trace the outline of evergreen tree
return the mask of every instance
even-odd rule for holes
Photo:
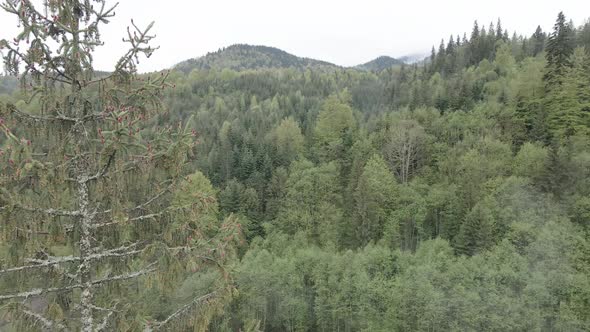
[[[504,33],[501,22],[500,18],[499,17],[496,26],[496,40],[502,40],[506,41],[504,38]]]
[[[555,137],[562,138],[571,136],[577,134],[588,134],[590,127],[590,87],[590,56],[581,48],[577,48],[569,61],[571,68],[567,68],[562,79],[562,84],[555,87],[546,95],[546,104],[548,115],[547,121],[550,129]]]
[[[436,58],[436,61],[435,72],[440,72],[444,74],[446,55],[445,48],[444,39],[442,39],[440,44]]]
[[[587,52],[590,52],[590,21],[587,21],[583,26],[578,29],[577,34],[577,45],[585,48]]]
[[[457,54],[456,54],[458,46],[455,44],[453,36],[451,35],[448,42],[445,53],[446,53],[446,59],[444,72],[447,73],[451,73],[455,72],[457,58]]]
[[[564,13],[560,12],[556,21],[553,31],[549,36],[546,48],[546,57],[547,63],[546,72],[544,79],[549,88],[553,86],[561,84],[563,80],[565,72],[571,65],[570,58],[573,53],[573,34],[572,27],[566,23],[566,19]]]
[[[542,30],[540,26],[538,26],[535,32],[532,36],[531,38],[532,46],[532,56],[536,56],[537,55],[543,51],[545,47],[545,43],[546,35]]]
[[[5,317],[22,330],[79,330],[83,331],[205,328],[214,308],[219,308],[233,291],[229,276],[222,267],[230,255],[237,228],[232,218],[223,223],[199,218],[214,199],[210,194],[190,192],[188,183],[196,178],[184,178],[195,146],[195,137],[188,126],[176,125],[146,132],[147,118],[158,117],[163,89],[171,87],[165,72],[138,78],[135,65],[141,55],[150,56],[154,50],[150,45],[152,23],[144,30],[132,23],[125,40],[130,46],[109,75],[94,74],[92,63],[94,48],[102,44],[99,29],[114,16],[114,8],[101,1],[46,1],[43,8],[36,7],[32,1],[4,1],[1,8],[18,17],[20,32],[12,42],[0,41],[0,48],[6,51],[4,59],[8,72],[15,75],[21,73],[22,92],[29,95],[29,103],[0,105],[0,129],[6,138],[3,143],[8,153],[0,153],[0,221],[2,253],[0,296]],[[151,314],[147,308],[151,302],[142,298],[147,292],[161,298],[169,298],[173,289],[185,280],[195,266],[205,270],[210,265],[217,267],[219,282],[200,293],[194,292],[177,306]]]
[[[490,210],[485,206],[477,204],[467,216],[460,229],[457,240],[456,247],[458,253],[472,256],[473,255],[491,247],[493,243],[493,234],[492,232],[494,224],[493,217]]]

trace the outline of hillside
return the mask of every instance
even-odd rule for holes
[[[98,33],[111,18],[104,0],[47,1],[45,8],[32,8],[42,1],[4,1],[2,6],[20,25],[17,37],[0,35],[0,52],[7,76],[0,75],[0,331],[247,331],[251,332],[458,331],[590,331],[590,19],[578,27],[560,12],[551,32],[538,27],[533,35],[510,35],[500,22],[468,27],[427,55],[383,56],[358,66],[343,67],[264,46],[234,45],[178,65],[175,69],[137,74],[137,65],[152,54],[155,31],[132,24],[128,31],[129,52],[107,72],[94,70],[95,48],[111,33]],[[279,35],[278,26],[289,25],[289,42],[312,39],[319,49],[305,54],[327,54],[336,42],[345,42],[338,56],[372,59],[361,51],[384,49],[357,42],[356,35],[370,40],[381,31],[384,43],[422,40],[416,28],[429,23],[428,17],[412,20],[415,26],[363,31],[365,23],[330,6],[303,8],[306,14],[320,13],[321,32],[308,23],[313,15],[287,22],[283,8],[248,3],[240,7],[225,4],[218,25],[191,26],[190,30],[228,35],[234,27],[265,29]],[[171,39],[175,50],[201,42],[199,36]],[[457,33],[437,20],[436,32]],[[444,8],[466,17],[463,6]],[[424,16],[422,11],[402,11],[402,15]],[[329,25],[329,16],[347,25]],[[188,33],[180,23],[175,36]],[[184,22],[176,14],[163,19]],[[379,15],[373,21],[395,22]],[[269,38],[239,33],[258,40]]]
[[[228,68],[235,70],[255,69],[264,68],[287,68],[291,67],[300,69],[310,67],[338,67],[336,65],[323,61],[299,57],[286,52],[277,48],[264,46],[256,46],[244,44],[236,44],[219,50],[198,58],[186,60],[176,65],[175,68],[186,73],[194,69]]]
[[[404,61],[387,56],[381,56],[361,65],[357,65],[355,68],[362,70],[373,71],[379,72],[385,69],[390,68],[394,66],[403,64]]]

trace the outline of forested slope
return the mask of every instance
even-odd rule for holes
[[[244,44],[235,44],[217,51],[209,53],[202,57],[186,60],[176,65],[175,68],[186,73],[194,69],[229,69],[238,70],[268,68],[296,68],[303,69],[309,67],[314,67],[318,68],[325,67],[337,67],[337,66],[327,62],[311,59],[298,57],[276,48],[265,46],[256,46]]]
[[[208,328],[213,331],[521,331],[582,331],[590,329],[590,23],[575,27],[560,14],[553,30],[545,33],[539,28],[530,36],[509,35],[499,22],[486,28],[475,25],[470,35],[449,37],[424,63],[395,65],[368,71],[295,60],[281,52],[279,63],[259,53],[273,50],[236,46],[230,58],[213,55],[181,64],[169,74],[174,88],[165,91],[166,115],[153,119],[147,133],[189,120],[198,142],[191,168],[200,172],[197,188],[216,196],[215,208],[206,216],[218,220],[231,216],[238,218],[245,238],[230,269],[237,292],[221,311],[214,312]],[[166,308],[183,295],[201,287],[213,274],[187,275],[182,287],[166,296],[153,292],[139,292],[142,302],[153,304],[143,309],[157,316],[157,302]],[[17,93],[0,99],[16,101],[23,97]]]
[[[369,330],[373,331],[458,330],[585,330],[590,328],[589,238],[590,184],[590,97],[589,24],[575,29],[561,17],[553,31],[511,37],[497,24],[487,28],[474,27],[470,37],[452,37],[422,65],[402,65],[374,73],[336,68],[332,71],[273,69],[236,71],[198,70],[177,77],[177,89],[168,96],[171,122],[193,113],[200,138],[197,166],[216,185],[221,212],[238,214],[245,222],[249,245],[236,268],[239,295],[214,326],[221,329],[257,323],[262,330]]]

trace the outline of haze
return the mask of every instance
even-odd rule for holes
[[[339,65],[350,66],[365,62],[381,55],[396,57],[412,54],[428,54],[432,45],[440,44],[441,37],[447,39],[450,33],[455,35],[470,31],[474,20],[487,27],[491,21],[495,23],[500,16],[504,28],[523,34],[530,35],[539,23],[544,30],[550,30],[558,12],[562,11],[578,25],[583,23],[589,13],[590,6],[579,0],[564,0],[557,2],[533,1],[511,1],[505,0],[476,2],[464,0],[438,1],[408,1],[404,2],[376,0],[356,1],[323,1],[303,0],[290,2],[265,0],[239,1],[222,0],[210,1],[182,1],[178,0],[158,1],[124,0],[119,5],[116,17],[102,31],[106,45],[97,51],[94,65],[98,69],[109,70],[123,50],[121,39],[131,18],[144,25],[152,20],[156,21],[155,31],[158,37],[155,43],[161,47],[148,61],[141,61],[140,71],[150,71],[170,67],[183,60],[196,57],[235,43],[244,43],[277,47],[293,54],[328,61]],[[0,38],[11,39],[16,30],[16,19],[1,11],[0,16]]]

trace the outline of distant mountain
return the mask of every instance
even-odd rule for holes
[[[292,68],[325,67],[339,68],[336,65],[323,61],[306,58],[298,57],[276,48],[264,46],[256,46],[244,44],[237,44],[219,50],[198,58],[186,60],[176,65],[175,68],[187,73],[194,69],[228,68],[238,70],[265,68]]]
[[[404,61],[387,56],[381,56],[377,58],[366,63],[354,67],[361,70],[373,71],[377,71],[378,72],[383,70],[394,66],[403,64]]]

